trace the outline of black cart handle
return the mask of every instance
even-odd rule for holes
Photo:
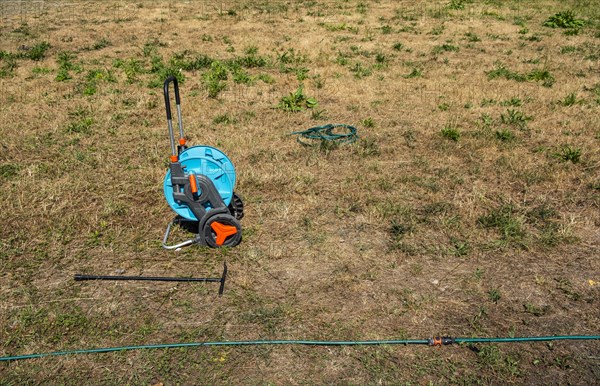
[[[165,104],[171,150],[171,162],[177,162],[178,156],[177,158],[178,153],[174,137],[172,122],[172,117],[169,90],[169,84],[173,82],[173,86],[175,93],[175,99],[178,117],[179,139],[179,144],[180,148],[185,146],[186,141],[184,137],[181,109],[180,96],[178,82],[175,76],[170,76],[165,80],[163,89]]]
[[[175,94],[175,99],[176,105],[180,105],[180,97],[178,83],[176,76],[170,76],[165,80],[163,89],[166,111],[167,120],[172,120],[169,92],[169,83],[173,83]]]

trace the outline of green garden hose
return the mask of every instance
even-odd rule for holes
[[[313,127],[303,131],[298,131],[290,133],[290,135],[298,135],[297,140],[300,143],[306,146],[317,146],[324,142],[331,142],[339,144],[342,143],[353,143],[358,139],[357,130],[355,127],[345,124],[329,124],[321,126]]]
[[[421,345],[438,346],[455,344],[492,343],[527,342],[567,340],[600,340],[600,335],[570,335],[566,336],[540,336],[530,337],[464,338],[439,337],[426,339],[384,340],[354,341],[326,341],[304,340],[267,340],[199,342],[143,345],[100,348],[92,349],[82,349],[22,355],[0,357],[0,362],[57,356],[96,353],[103,353],[134,350],[151,349],[160,349],[213,346],[245,346],[268,345],[297,345],[320,346],[356,346],[379,345]]]

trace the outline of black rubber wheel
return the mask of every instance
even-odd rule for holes
[[[244,216],[244,205],[242,200],[234,191],[232,198],[232,199],[228,207],[230,214],[238,220],[241,220]]]
[[[242,239],[242,232],[241,225],[237,219],[233,216],[228,214],[216,214],[208,219],[202,231],[206,244],[207,245],[214,248],[225,247],[233,247],[239,244]]]

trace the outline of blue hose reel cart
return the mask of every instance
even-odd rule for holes
[[[221,150],[208,146],[198,146],[188,147],[184,137],[179,90],[177,79],[171,75],[164,83],[164,95],[171,150],[169,169],[165,176],[163,186],[165,199],[178,216],[167,226],[162,245],[166,249],[177,249],[188,245],[197,244],[212,247],[232,247],[241,243],[242,233],[240,221],[243,216],[243,202],[234,192],[236,173],[232,162]],[[179,225],[197,235],[193,238],[173,245],[168,245],[168,239],[173,225]],[[179,132],[179,142],[175,144],[170,102],[169,87],[172,82],[174,88]]]

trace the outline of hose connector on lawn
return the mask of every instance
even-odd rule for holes
[[[455,339],[451,337],[434,337],[428,339],[428,345],[431,346],[440,346],[451,345],[455,343]]]

